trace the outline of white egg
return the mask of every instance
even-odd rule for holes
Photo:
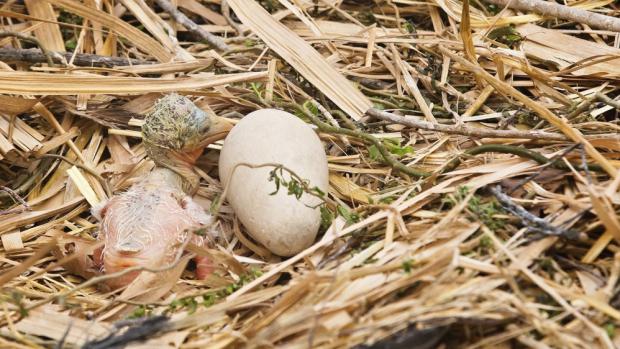
[[[316,206],[323,201],[305,192],[299,200],[293,195],[287,195],[287,188],[280,188],[278,192],[272,195],[276,188],[275,183],[268,180],[273,167],[257,168],[253,169],[236,165],[244,163],[255,165],[270,163],[280,164],[292,170],[303,179],[308,181],[310,187],[317,187],[327,194],[328,186],[328,171],[326,154],[319,138],[309,125],[290,113],[273,109],[263,109],[248,114],[234,127],[225,140],[219,159],[219,175],[224,187],[231,181],[226,198],[237,216],[252,237],[274,253],[281,256],[291,256],[310,246],[315,240],[320,224],[320,209]],[[284,170],[283,178],[290,181],[290,175]]]

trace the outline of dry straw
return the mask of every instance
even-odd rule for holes
[[[618,119],[618,34],[582,23],[549,18],[543,13],[484,6],[486,2],[453,0],[368,2],[287,0],[169,1],[165,11],[147,0],[99,1],[60,0],[8,2],[1,8],[2,30],[23,34],[2,36],[2,57],[14,57],[0,64],[0,343],[0,348],[107,347],[123,342],[127,348],[286,348],[403,347],[403,341],[426,347],[461,348],[611,348],[619,346],[620,211],[620,145]],[[336,216],[311,246],[290,259],[275,256],[248,235],[225,200],[219,208],[217,227],[227,239],[207,248],[190,245],[178,262],[145,272],[128,288],[111,292],[97,286],[107,279],[91,263],[98,227],[89,209],[113,193],[126,189],[154,167],[140,140],[141,120],[160,96],[172,91],[188,95],[201,109],[234,123],[256,108],[282,108],[314,123],[328,155],[330,188],[327,208]],[[202,179],[195,200],[207,211],[223,192],[217,175],[217,159],[222,142],[217,142],[199,159],[196,169]],[[604,16],[618,16],[617,6],[610,0],[568,1],[568,5]],[[216,265],[216,273],[206,280],[196,280],[187,260],[194,255],[209,256]],[[229,49],[217,50],[185,29],[216,35]],[[53,67],[32,41],[55,53]]]

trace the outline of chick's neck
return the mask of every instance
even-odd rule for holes
[[[200,153],[197,152],[183,153],[150,145],[146,147],[147,155],[154,161],[156,166],[150,177],[155,182],[162,181],[162,184],[167,184],[182,190],[185,194],[192,195],[197,191],[199,183],[200,177],[194,170],[194,166],[196,159]]]

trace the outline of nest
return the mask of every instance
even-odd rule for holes
[[[57,1],[7,2],[3,7],[0,58],[0,179],[1,294],[0,348],[237,348],[433,348],[547,347],[560,348],[613,347],[617,342],[620,218],[620,147],[617,88],[620,75],[616,32],[474,1],[247,1],[178,1],[178,9],[163,1]],[[73,252],[78,245],[93,246],[98,228],[89,208],[131,185],[153,167],[140,140],[139,126],[154,101],[169,91],[187,95],[202,109],[234,123],[253,110],[270,107],[288,110],[316,127],[329,159],[330,187],[322,231],[315,244],[291,258],[276,257],[250,238],[225,201],[219,207],[218,227],[230,238],[209,249],[189,249],[192,254],[207,253],[217,264],[216,274],[206,280],[196,280],[186,255],[174,265],[127,289],[108,292],[98,286],[107,276],[75,272],[82,265]],[[216,171],[220,142],[211,145],[196,165],[202,180],[195,200],[209,211],[223,193]],[[574,5],[611,17],[619,13],[612,1],[587,1]]]

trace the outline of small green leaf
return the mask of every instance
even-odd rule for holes
[[[358,214],[351,211],[342,206],[337,206],[337,210],[338,212],[349,224],[358,222],[360,218]]]
[[[278,176],[276,172],[278,168],[276,168],[270,172],[270,175],[268,179],[269,181],[273,181],[275,184],[275,188],[274,192],[273,192],[268,195],[274,195],[279,191],[280,187],[280,183],[281,179]]]
[[[380,199],[379,202],[385,204],[389,204],[396,200],[395,199],[393,196],[387,196]]]
[[[143,317],[146,315],[147,311],[146,307],[144,305],[140,305],[131,313],[126,317],[129,319],[134,319]],[[172,302],[171,304],[171,309],[172,307]]]
[[[377,102],[373,103],[373,107],[376,109],[381,110],[385,110],[385,106],[383,104],[379,103],[375,103]]]
[[[616,326],[612,323],[608,323],[604,326],[606,333],[607,331],[608,336],[613,339],[615,335]]]
[[[409,154],[413,153],[414,149],[410,146],[400,146],[400,144],[399,140],[391,139],[384,139],[383,142],[390,153],[391,153],[399,157]]]
[[[413,261],[409,259],[405,260],[404,260],[402,264],[402,269],[403,269],[405,273],[410,274],[412,270],[413,265]]]
[[[203,295],[203,300],[202,305],[206,307],[208,307],[216,303],[216,297],[214,294],[210,293],[207,293],[209,294]]]
[[[412,22],[408,20],[408,21],[405,22],[404,29],[409,33],[413,33],[415,32],[415,28]]]
[[[400,157],[404,156],[408,154],[412,154],[414,151],[412,147],[410,146],[401,147],[399,146],[390,146],[388,148],[392,154],[396,155]]]
[[[479,246],[482,248],[486,249],[490,248],[493,244],[493,243],[490,237],[486,235],[484,236],[482,236],[479,241]]]
[[[193,231],[193,233],[199,236],[203,236],[203,237],[207,235],[207,231],[206,227],[201,227]]]
[[[312,191],[318,195],[318,196],[323,197],[327,194],[319,188],[315,186],[310,190]]]
[[[251,88],[258,97],[262,97],[262,93],[260,90],[261,85],[262,87],[262,83],[258,82],[254,82],[250,84],[250,86]]]
[[[70,50],[74,50],[77,46],[77,40],[75,38],[71,38],[65,42],[65,47]]]
[[[382,159],[382,157],[378,149],[375,145],[373,145],[368,148],[370,158],[375,161],[378,161]]]
[[[325,230],[330,227],[332,223],[334,218],[335,218],[334,213],[325,205],[321,205],[320,208],[321,225],[321,229]]]
[[[513,25],[497,28],[491,31],[488,36],[490,39],[495,40],[506,45],[511,46],[523,40],[523,38]]]
[[[189,315],[190,314],[194,313],[197,309],[198,304],[196,300],[192,297],[191,297],[187,299],[186,306],[188,310]]]
[[[319,111],[317,106],[309,100],[303,103],[303,107],[309,111],[315,116],[317,116],[319,115]]]

